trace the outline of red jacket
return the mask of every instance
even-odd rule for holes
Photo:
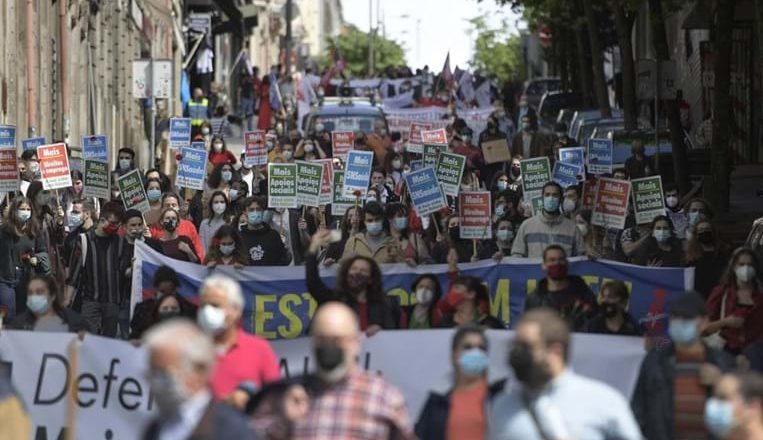
[[[209,153],[209,157],[208,159],[211,164],[215,167],[219,165],[230,164],[235,164],[237,160],[234,154],[227,150],[219,153],[213,151]]]
[[[177,236],[184,236],[188,238],[192,241],[194,249],[198,257],[200,262],[204,261],[205,255],[205,250],[201,243],[197,230],[193,222],[185,219],[181,219],[177,229]],[[162,226],[159,224],[155,224],[150,226],[151,237],[158,239],[163,236],[164,232]]]
[[[724,317],[737,316],[745,319],[742,328],[723,327],[720,332],[726,343],[726,350],[735,353],[739,353],[750,344],[755,342],[763,336],[763,293],[759,290],[753,294],[753,306],[739,306],[736,286],[729,286],[719,285],[713,289],[707,301],[708,316],[711,322],[721,319],[721,312],[724,295],[726,296]]]

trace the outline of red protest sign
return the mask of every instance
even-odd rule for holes
[[[407,151],[415,153],[422,154],[423,153],[423,149],[422,132],[428,130],[432,129],[432,123],[411,122],[409,132],[408,140]]]
[[[332,143],[333,157],[338,157],[343,159],[341,160],[346,160],[348,152],[354,148],[354,133],[351,131],[334,131],[331,133],[332,137]]]
[[[8,192],[12,193],[19,189],[18,175],[19,176],[17,165],[16,149],[0,149],[0,193]]]
[[[267,157],[266,134],[264,130],[246,131],[244,136],[245,144],[245,149],[244,166],[250,167],[267,164]]]
[[[333,197],[333,163],[332,159],[319,159],[311,162],[320,163],[323,165],[323,176],[321,184],[321,189],[319,203],[322,204],[331,204]]]
[[[459,193],[459,220],[460,238],[465,239],[483,239],[492,238],[491,221],[491,193],[487,191],[463,191]]]
[[[435,130],[430,130],[422,131],[421,134],[422,143],[426,145],[448,145],[447,137],[447,133],[443,128]]]
[[[629,200],[630,196],[631,184],[629,181],[606,178],[600,178],[598,182],[591,223],[592,224],[607,228],[624,229]]]
[[[37,147],[37,153],[39,164],[43,189],[48,190],[71,187],[72,183],[69,164],[66,147],[62,142],[57,144],[47,145]]]

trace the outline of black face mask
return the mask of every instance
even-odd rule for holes
[[[449,235],[451,239],[452,240],[456,240],[460,239],[460,229],[457,225],[457,227],[452,227],[448,229]]]
[[[173,310],[171,311],[159,312],[159,320],[162,321],[168,320],[176,317],[180,316],[180,311],[177,311]]]
[[[620,308],[617,304],[611,303],[604,303],[600,306],[602,307],[602,312],[606,318],[612,318],[616,316],[620,313]]]
[[[173,219],[163,221],[162,225],[165,230],[169,232],[174,232],[177,228],[177,221]]]
[[[344,353],[341,348],[333,344],[320,344],[315,347],[314,352],[317,364],[320,369],[326,372],[334,371],[344,360]]]
[[[540,389],[551,380],[552,376],[547,366],[534,363],[532,352],[527,345],[520,343],[515,343],[510,352],[509,359],[509,363],[513,370],[516,378],[518,380],[527,387],[533,389]]]
[[[515,177],[515,178],[519,176],[521,172],[521,171],[520,167],[511,166],[511,175]]]

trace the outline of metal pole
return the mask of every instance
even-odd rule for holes
[[[150,139],[150,147],[149,168],[153,168],[157,165],[155,161],[156,155],[156,98],[152,97],[151,100],[151,110],[150,108],[151,116]]]
[[[286,11],[286,19],[285,56],[285,76],[288,77],[291,73],[291,62],[292,40],[292,0],[287,0],[285,5]]]
[[[370,78],[373,75],[374,69],[374,46],[373,23],[373,0],[369,0],[369,30],[368,37],[369,41],[368,60],[368,74]]]
[[[660,63],[659,59],[655,59],[655,100],[654,104],[655,108],[654,110],[655,130],[656,155],[655,156],[655,170],[657,174],[659,174],[660,162],[660,155],[659,132],[659,118],[658,109],[660,93]]]

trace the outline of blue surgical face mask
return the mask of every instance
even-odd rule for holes
[[[653,236],[658,242],[663,243],[669,240],[671,236],[671,232],[668,230],[663,229],[659,230],[654,230],[653,232]]]
[[[161,197],[162,193],[160,189],[156,189],[152,188],[152,189],[147,190],[147,197],[149,201],[154,202],[158,201]]]
[[[478,348],[473,348],[468,350],[463,351],[459,357],[458,362],[459,367],[462,372],[467,375],[476,376],[484,374],[489,366],[489,359],[485,351]]]
[[[408,219],[405,217],[396,217],[394,220],[394,224],[395,228],[399,231],[401,231],[405,230],[408,226]]]
[[[235,244],[221,244],[220,243],[219,248],[221,252],[224,256],[228,256],[232,254],[234,252],[235,248]]]
[[[27,222],[31,217],[31,211],[29,210],[18,210],[17,213],[17,217],[20,222],[23,223]]]
[[[41,315],[47,312],[49,305],[49,298],[45,295],[36,294],[34,295],[28,295],[26,303],[27,307],[31,311],[36,315]]]
[[[513,237],[514,236],[513,231],[508,229],[503,229],[505,230],[500,230],[496,231],[496,238],[501,241],[510,241]]]
[[[366,229],[369,235],[378,235],[382,232],[383,228],[383,225],[381,221],[376,221],[378,222],[370,222],[366,223]]]
[[[499,191],[503,191],[507,189],[508,185],[508,183],[507,181],[499,180],[497,183],[497,188]]]
[[[232,178],[232,172],[230,171],[222,171],[221,173],[221,177],[224,182],[230,182]]]
[[[558,212],[559,206],[559,198],[552,196],[543,196],[543,203],[544,211],[550,213],[554,213]]]
[[[502,217],[505,213],[505,206],[503,205],[498,205],[495,210],[495,213],[496,217]]]
[[[257,225],[261,223],[263,223],[264,220],[262,211],[251,211],[247,213],[247,219],[249,224],[252,225]]]
[[[231,189],[229,192],[229,197],[231,201],[233,201],[237,199],[238,195],[238,190],[236,189]]]
[[[691,319],[684,319],[674,318],[669,321],[668,333],[671,339],[675,344],[682,345],[689,345],[697,341],[699,335],[699,331],[695,320]]]
[[[69,216],[68,220],[69,222],[69,226],[73,228],[79,227],[83,222],[82,216],[83,215],[79,214],[70,213]]]
[[[706,402],[704,412],[704,421],[707,428],[716,436],[720,438],[725,438],[730,431],[735,427],[736,423],[733,414],[733,407],[730,402],[714,398],[709,398]]]
[[[696,212],[689,212],[688,214],[688,218],[689,226],[693,226],[697,224],[698,222],[704,218],[704,216],[702,213],[698,212],[694,211]]]

